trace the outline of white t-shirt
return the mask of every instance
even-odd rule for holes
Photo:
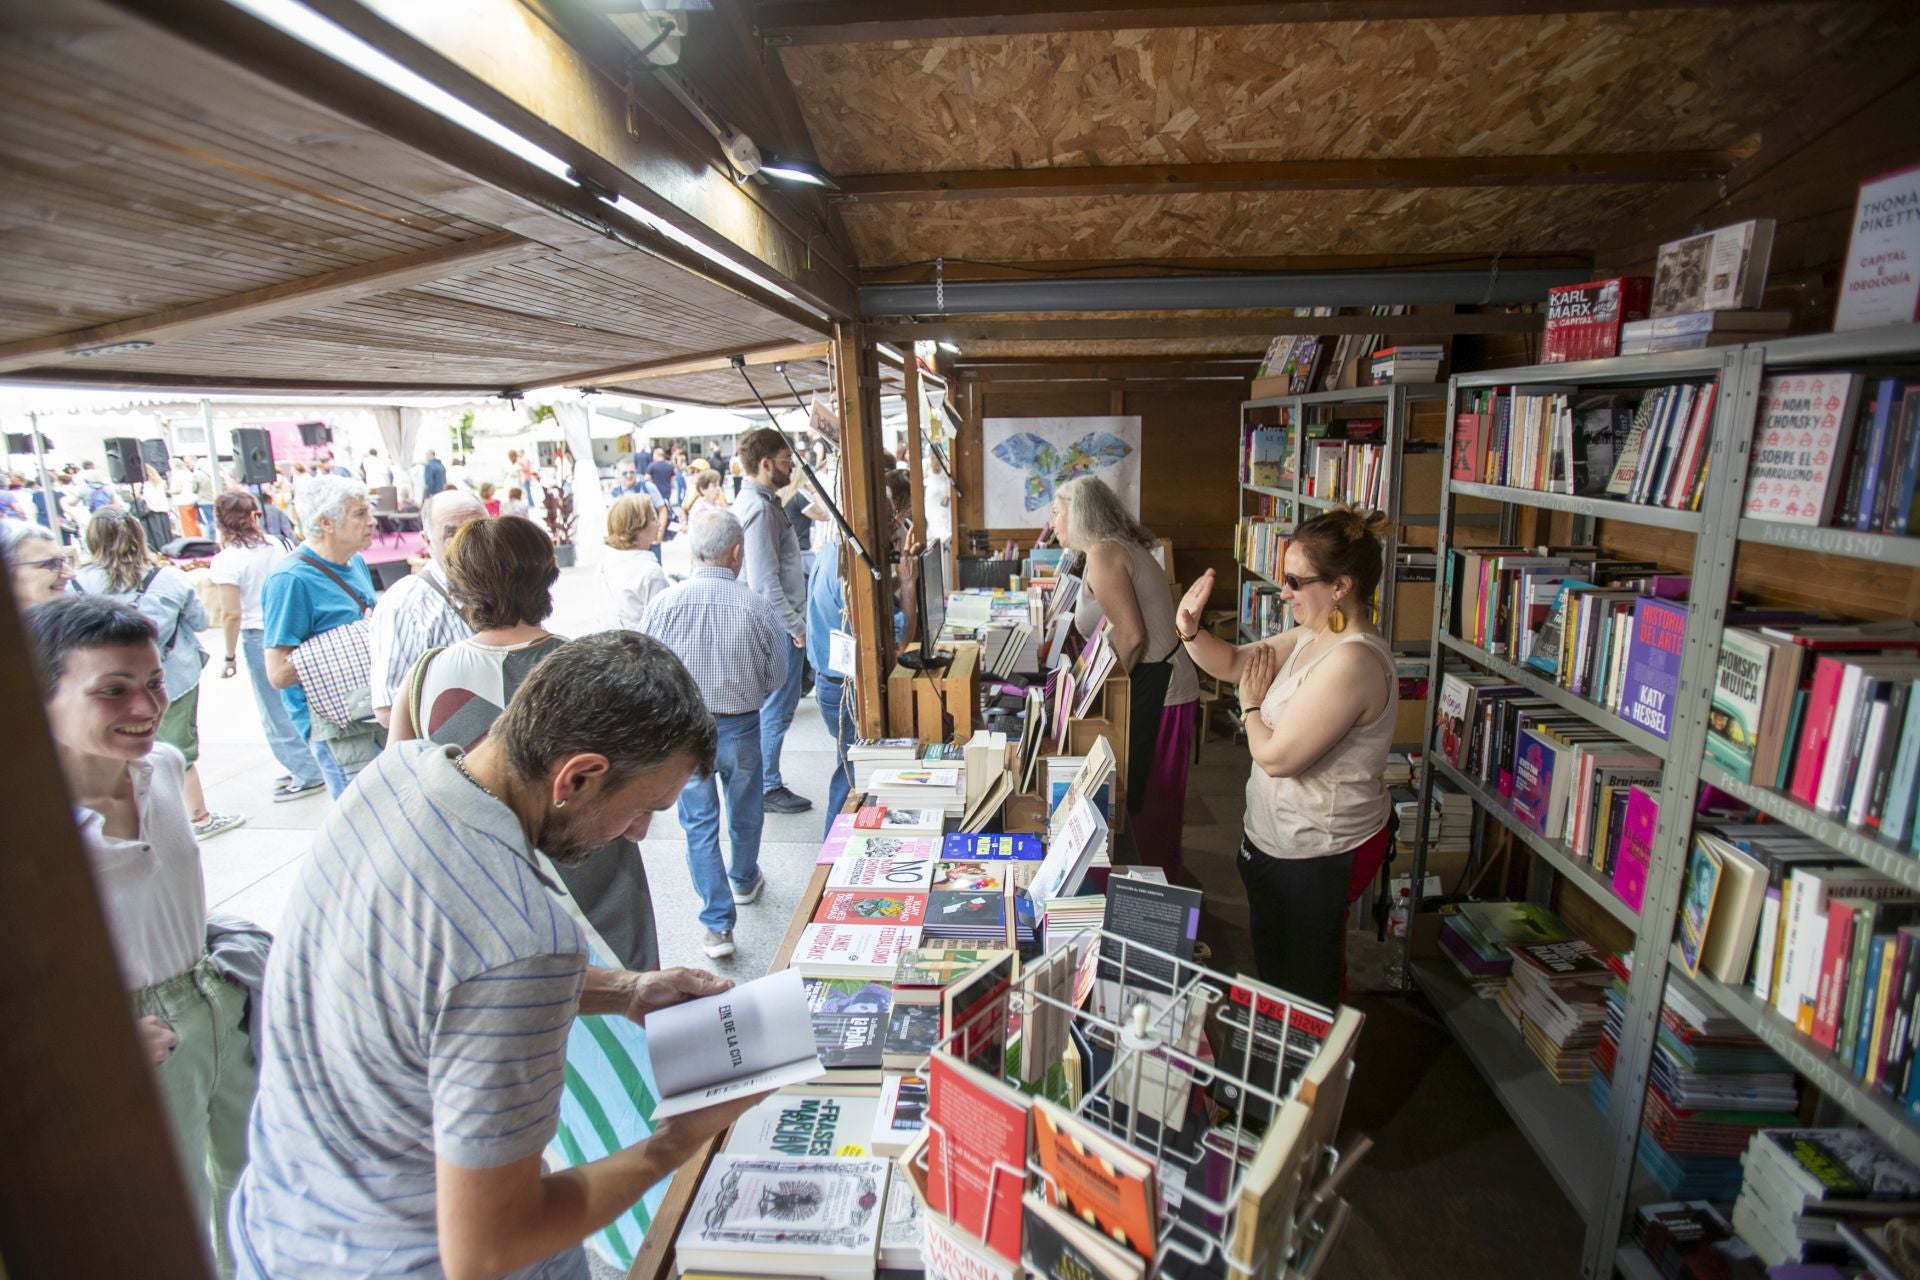
[[[219,551],[209,564],[211,580],[217,584],[239,586],[242,601],[241,624],[243,629],[262,629],[264,625],[262,590],[267,577],[290,552],[278,542],[270,538],[265,543],[249,547],[228,546]]]
[[[156,744],[145,758],[129,762],[139,820],[139,837],[129,840],[104,835],[104,816],[93,810],[76,806],[76,819],[92,868],[126,989],[137,990],[185,973],[196,964],[204,951],[206,914],[200,852],[192,832],[183,796],[184,758],[172,745]]]
[[[604,550],[600,566],[600,624],[603,630],[640,630],[642,619],[651,600],[671,585],[665,572],[650,550],[618,549],[609,547]]]

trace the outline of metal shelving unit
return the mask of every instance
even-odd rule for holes
[[[1445,662],[1450,658],[1496,673],[1666,761],[1643,906],[1638,916],[1612,893],[1611,884],[1560,841],[1547,840],[1518,820],[1501,800],[1428,751],[1420,782],[1411,883],[1423,883],[1433,781],[1443,777],[1535,854],[1539,863],[1586,895],[1634,935],[1637,956],[1654,957],[1634,964],[1612,1086],[1614,1103],[1606,1117],[1597,1116],[1600,1172],[1578,1205],[1588,1225],[1582,1273],[1590,1279],[1612,1275],[1620,1225],[1639,1174],[1634,1155],[1655,1039],[1672,922],[1677,911],[1689,831],[1681,816],[1691,814],[1699,782],[1698,769],[1672,768],[1672,761],[1699,760],[1704,752],[1707,699],[1718,651],[1704,640],[1705,627],[1690,626],[1681,660],[1679,692],[1666,741],[1622,720],[1615,712],[1444,632],[1445,576],[1459,498],[1479,498],[1504,503],[1503,542],[1513,543],[1515,506],[1568,513],[1580,519],[1582,538],[1593,519],[1616,519],[1693,534],[1692,571],[1696,598],[1725,599],[1729,580],[1735,519],[1712,516],[1736,510],[1745,476],[1744,451],[1734,460],[1735,423],[1751,418],[1758,379],[1743,348],[1722,349],[1459,375],[1450,384],[1448,457],[1460,393],[1485,387],[1651,387],[1679,380],[1718,381],[1701,513],[1449,479],[1443,492],[1437,551],[1443,581],[1435,599],[1429,707],[1425,740],[1431,744]],[[1594,1141],[1593,1129],[1568,1126],[1557,1141],[1582,1146]],[[1465,1037],[1484,1035],[1474,1027],[1455,1027],[1471,1058],[1477,1054]],[[1534,876],[1535,895],[1543,898],[1551,887],[1548,877]],[[1557,1088],[1536,1060],[1530,1067],[1544,1087]],[[1567,1090],[1574,1103],[1591,1110],[1585,1095]],[[1489,1079],[1506,1102],[1512,1087]],[[1413,969],[1409,928],[1406,963]]]
[[[1443,777],[1538,855],[1542,862],[1634,931],[1636,956],[1614,1078],[1614,1100],[1600,1137],[1605,1184],[1591,1203],[1569,1193],[1589,1221],[1583,1272],[1590,1278],[1622,1273],[1636,1280],[1656,1273],[1642,1251],[1622,1236],[1636,1181],[1635,1153],[1662,997],[1669,981],[1686,982],[1765,1042],[1810,1083],[1889,1142],[1905,1158],[1920,1164],[1920,1128],[1899,1104],[1858,1080],[1748,990],[1672,970],[1671,942],[1698,791],[1703,782],[1911,888],[1920,890],[1920,862],[1912,852],[1832,820],[1771,788],[1738,782],[1705,758],[1705,723],[1739,545],[1782,547],[1920,569],[1920,539],[1758,522],[1740,516],[1762,380],[1773,371],[1920,363],[1920,326],[1895,326],[1861,333],[1819,335],[1703,351],[1525,368],[1455,377],[1451,391],[1494,386],[1650,386],[1675,380],[1713,378],[1719,380],[1702,511],[1695,514],[1450,480],[1443,495],[1439,542],[1442,570],[1452,541],[1454,499],[1476,497],[1573,514],[1582,522],[1608,518],[1693,534],[1691,608],[1670,739],[1664,742],[1543,677],[1440,631],[1443,599],[1437,598],[1434,618],[1433,681],[1426,740],[1431,743],[1444,657],[1498,674],[1646,749],[1658,748],[1665,765],[1643,916],[1636,920],[1565,846],[1528,830],[1498,798],[1429,752],[1417,820],[1413,883],[1423,878],[1432,780]],[[1441,1012],[1537,1149],[1557,1143],[1582,1148],[1595,1141],[1590,1124],[1550,1120],[1489,1057],[1494,1031]],[[1564,1189],[1566,1156],[1541,1153]],[[1540,1088],[1555,1087],[1538,1063],[1526,1062]],[[1409,964],[1422,989],[1432,988],[1431,973]]]
[[[1249,410],[1284,408],[1291,436],[1293,488],[1287,488],[1240,483],[1237,504],[1241,519],[1245,516],[1245,494],[1256,494],[1287,503],[1296,521],[1301,511],[1327,511],[1341,504],[1336,500],[1304,494],[1303,434],[1312,410],[1345,407],[1379,406],[1383,412],[1382,442],[1386,451],[1383,487],[1386,499],[1382,506],[1393,523],[1386,549],[1386,562],[1391,566],[1401,524],[1435,522],[1432,516],[1402,517],[1400,494],[1408,409],[1412,403],[1440,401],[1448,391],[1442,384],[1394,384],[1335,391],[1262,398],[1241,403],[1241,423],[1244,431]],[[1249,579],[1278,589],[1278,580],[1247,567],[1243,554],[1238,563],[1235,600],[1237,616]],[[1384,580],[1378,610],[1382,632],[1391,634],[1394,599],[1393,578]],[[1245,627],[1243,617],[1235,625],[1242,644],[1257,639]]]

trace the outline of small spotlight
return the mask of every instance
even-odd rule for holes
[[[766,155],[757,172],[768,177],[830,190],[838,190],[837,185],[817,167],[774,155]]]
[[[960,355],[960,348],[953,342],[946,340],[939,340],[935,343],[938,349],[954,355]]]

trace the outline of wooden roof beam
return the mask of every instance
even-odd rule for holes
[[[753,22],[760,37],[774,45],[810,45],[1131,29],[1407,20],[1422,21],[1493,17],[1539,17],[1558,14],[1623,11],[1621,0],[1339,0],[1267,0],[1261,3],[1202,0],[1187,4],[1156,0],[765,0],[753,6]],[[1633,10],[1758,7],[1767,0],[1651,0],[1631,6]]]
[[[852,267],[809,215],[796,215],[777,188],[734,182],[715,142],[660,85],[643,74],[625,86],[596,67],[536,12],[518,0],[468,0],[458,5],[424,5],[405,0],[308,0],[310,6],[420,76],[554,155],[592,186],[627,200],[762,287],[776,288],[830,318],[854,314]],[[165,7],[163,0],[117,0],[126,5]]]
[[[1113,259],[1038,259],[992,263],[965,259],[946,258],[942,270],[946,282],[1069,276],[1095,272],[1109,277],[1136,276],[1306,272],[1352,272],[1411,269],[1489,270],[1496,264],[1494,255],[1468,253],[1309,254],[1224,257],[1169,257],[1133,261]],[[1591,252],[1505,252],[1497,259],[1502,268],[1562,268],[1585,270],[1594,265]],[[931,260],[862,268],[862,284],[929,281],[936,277],[935,263]]]
[[[509,232],[499,232],[206,301],[164,309],[141,317],[0,344],[0,373],[83,360],[100,348],[135,342],[151,345],[185,339],[377,295],[547,252],[545,247]]]
[[[611,383],[724,371],[731,369],[734,355],[742,355],[750,366],[789,362],[826,359],[831,347],[830,342],[773,344],[755,348],[738,348],[654,360],[550,378],[534,385],[600,386]]]
[[[0,374],[0,384],[69,387],[105,390],[148,390],[211,393],[249,393],[353,396],[496,397],[508,390],[497,384],[455,383],[412,383],[401,380],[318,380],[189,374],[60,366],[35,368]]]
[[[1408,336],[1538,332],[1544,325],[1544,313],[1497,314],[1301,317],[1288,311],[1239,317],[1184,316],[1153,319],[1087,320],[955,320],[926,322],[870,323],[865,330],[874,341],[948,340],[956,343],[1017,341],[1050,342],[1188,338],[1226,338],[1269,339],[1275,335],[1322,335],[1391,333]]]
[[[862,203],[1158,195],[1219,192],[1501,187],[1702,182],[1719,179],[1739,161],[1734,153],[1718,149],[1639,153],[1343,159],[1160,165],[1127,165],[835,176],[841,202]]]

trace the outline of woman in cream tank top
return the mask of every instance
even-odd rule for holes
[[[1397,712],[1397,682],[1391,648],[1368,619],[1368,605],[1383,573],[1382,517],[1339,508],[1300,524],[1286,550],[1282,587],[1296,623],[1288,632],[1237,648],[1196,627],[1214,582],[1210,570],[1189,592],[1177,612],[1179,635],[1197,666],[1220,679],[1236,679],[1253,759],[1239,869],[1248,893],[1253,940],[1262,980],[1330,1007],[1344,995],[1344,926],[1347,907],[1377,872],[1387,853],[1390,806],[1383,777]]]
[[[1167,576],[1151,553],[1155,538],[1130,515],[1114,491],[1098,478],[1084,477],[1067,482],[1056,491],[1053,516],[1064,545],[1084,555],[1083,584],[1074,605],[1074,629],[1085,639],[1105,617],[1118,668],[1130,676],[1125,805],[1139,859],[1178,880],[1183,868],[1181,846],[1187,778],[1199,692],[1197,675],[1176,634],[1173,602]]]

